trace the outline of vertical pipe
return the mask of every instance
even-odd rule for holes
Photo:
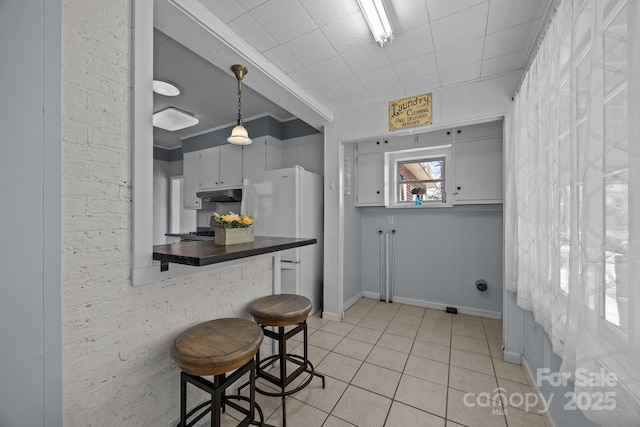
[[[396,230],[392,230],[390,237],[390,253],[389,257],[390,267],[390,272],[389,276],[390,284],[389,301],[393,303],[393,299],[395,292],[395,234]]]
[[[386,302],[390,302],[390,279],[389,275],[390,269],[389,250],[390,236],[389,232],[385,232],[385,260],[384,258],[385,265],[385,298]]]
[[[385,278],[385,271],[384,267],[385,261],[384,238],[383,230],[379,230],[379,246],[380,250],[379,256],[380,276],[379,274],[380,280],[380,289],[379,300],[381,301],[385,300],[386,297],[384,293]]]

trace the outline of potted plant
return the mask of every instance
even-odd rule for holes
[[[413,187],[415,188],[411,189],[411,192],[414,196],[414,204],[417,206],[421,206],[422,204],[422,200],[420,195],[424,193],[422,193],[422,188],[420,187]]]
[[[253,242],[254,240],[254,234],[252,226],[254,222],[253,217],[246,215],[236,214],[230,211],[228,214],[222,215],[214,212],[214,220],[216,225],[215,236],[215,243],[221,245],[226,245]]]

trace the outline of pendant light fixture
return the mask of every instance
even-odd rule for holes
[[[241,117],[241,102],[242,80],[247,73],[248,72],[246,67],[242,65],[233,65],[231,68],[237,79],[238,83],[238,112],[237,125],[232,130],[231,136],[226,139],[229,143],[237,145],[248,145],[252,143],[252,141],[249,137],[247,131],[243,125]]]

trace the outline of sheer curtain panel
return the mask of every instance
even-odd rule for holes
[[[563,359],[562,372],[574,379],[575,407],[583,411],[589,419],[603,426],[640,426],[640,0],[562,0],[514,100],[505,152],[507,181],[505,207],[505,276],[507,289],[516,292],[518,305],[533,312],[536,320],[549,335],[555,352]]]

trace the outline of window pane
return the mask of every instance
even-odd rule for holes
[[[405,183],[400,184],[398,199],[401,202],[407,202],[415,200],[416,193],[424,201],[436,201],[443,202],[443,181],[433,181],[435,182]]]
[[[426,159],[413,162],[402,162],[399,166],[400,181],[413,181],[432,180],[443,179],[444,169],[444,159]]]

